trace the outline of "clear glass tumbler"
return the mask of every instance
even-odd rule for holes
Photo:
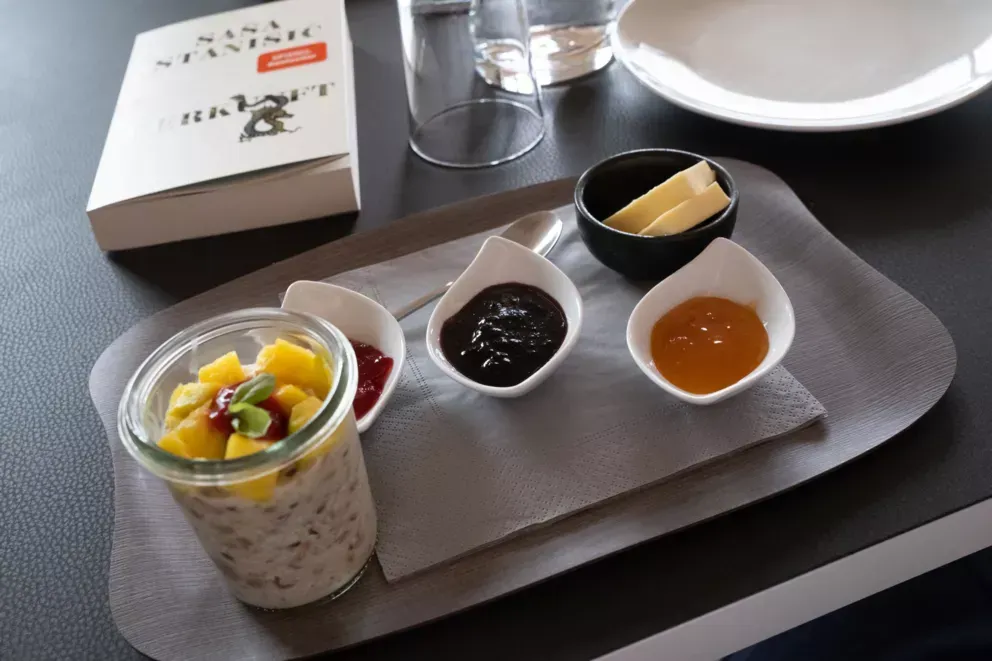
[[[530,23],[530,42],[532,66],[538,83],[545,86],[564,82],[596,71],[608,65],[613,57],[609,34],[611,24],[615,16],[615,0],[528,0]]]
[[[528,21],[522,0],[473,0],[468,11],[426,11],[422,2],[398,0],[399,15],[410,120],[410,146],[421,158],[438,165],[461,168],[492,166],[512,160],[528,152],[540,142],[545,132],[540,90],[530,66]]]
[[[233,595],[247,604],[264,608],[288,608],[341,594],[358,580],[373,555],[378,525],[352,406],[357,386],[357,363],[351,344],[337,328],[323,320],[274,308],[257,308],[225,314],[190,327],[169,339],[143,362],[125,388],[118,415],[119,436],[129,453],[147,470],[164,480],[204,549],[220,571]],[[233,350],[244,364],[253,363],[260,348],[280,338],[315,352],[331,369],[333,382],[322,407],[302,429],[260,452],[229,460],[186,459],[161,449],[156,444],[162,433],[171,391],[178,385],[196,380],[198,368]]]

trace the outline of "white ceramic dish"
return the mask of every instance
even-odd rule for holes
[[[663,390],[688,403],[699,405],[713,404],[748,389],[781,362],[791,346],[795,333],[795,319],[790,299],[776,278],[760,261],[739,245],[727,239],[717,238],[691,262],[652,288],[635,307],[628,321],[626,337],[629,350],[639,368]],[[764,359],[755,370],[731,386],[707,395],[693,394],[680,389],[663,377],[654,365],[650,349],[651,332],[656,321],[674,306],[690,298],[704,295],[723,297],[745,305],[753,305],[769,336],[769,350]]]
[[[312,314],[331,322],[349,339],[375,346],[385,355],[393,359],[394,364],[379,400],[357,423],[360,434],[366,432],[387,404],[395,389],[404,366],[406,353],[405,335],[398,322],[385,308],[375,301],[354,291],[326,283],[310,281],[296,281],[288,288],[282,303],[284,309]]]
[[[532,390],[545,380],[561,364],[577,342],[582,322],[582,303],[580,295],[574,284],[560,269],[547,259],[516,243],[496,236],[487,239],[472,262],[437,304],[429,320],[426,333],[427,348],[431,358],[443,372],[456,381],[483,394],[505,398],[518,397]],[[524,381],[512,387],[497,387],[480,384],[461,374],[446,360],[440,345],[440,334],[443,323],[458,311],[485,287],[508,282],[514,282],[538,287],[556,299],[563,309],[569,326],[562,345],[550,360]]]
[[[836,131],[892,124],[931,114],[971,98],[992,83],[992,3],[987,0],[960,0],[938,3],[931,0],[797,0],[778,2],[709,0],[632,0],[619,15],[612,40],[616,57],[647,87],[674,103],[695,112],[741,124],[793,131]]]

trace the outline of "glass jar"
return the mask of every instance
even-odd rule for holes
[[[254,308],[221,315],[190,327],[165,342],[143,362],[125,388],[118,412],[118,432],[128,452],[145,468],[165,481],[204,549],[225,578],[228,588],[240,601],[263,608],[288,608],[341,594],[358,580],[373,555],[377,529],[376,516],[352,406],[357,386],[357,362],[349,340],[335,327],[322,319],[275,308]],[[178,384],[196,381],[198,368],[233,350],[244,365],[253,363],[259,350],[279,338],[310,350],[322,358],[332,374],[331,388],[322,406],[304,427],[260,452],[228,460],[186,459],[159,448],[156,443],[163,433],[170,394]]]

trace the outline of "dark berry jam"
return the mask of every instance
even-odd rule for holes
[[[490,286],[482,290],[443,324],[440,335],[440,343],[443,354],[455,369],[472,380],[485,385],[500,387],[514,386],[524,381],[549,361],[563,344],[568,328],[567,319],[561,306],[552,296],[537,287],[513,282]]]

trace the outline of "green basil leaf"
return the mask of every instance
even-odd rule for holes
[[[271,423],[271,417],[268,411],[247,403],[239,403],[237,412],[233,411],[235,404],[229,410],[233,413],[232,425],[238,433],[250,438],[258,438],[264,436],[268,430]]]
[[[232,405],[240,403],[255,404],[262,402],[270,396],[275,389],[276,379],[272,374],[263,372],[258,374],[251,379],[241,384],[235,391],[231,400]]]

